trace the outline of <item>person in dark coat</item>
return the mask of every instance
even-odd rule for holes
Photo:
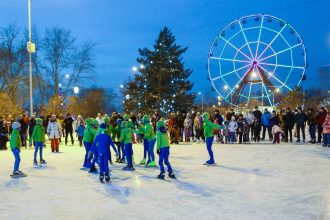
[[[31,138],[34,128],[36,125],[35,115],[32,115],[30,119],[29,123],[28,127],[29,125],[29,137],[31,140]]]
[[[258,106],[255,106],[255,110],[253,112],[254,117],[257,118],[258,118],[259,122],[261,121],[262,113],[259,109],[258,111]]]
[[[274,125],[279,125],[279,119],[274,109],[272,112],[272,114],[269,121],[270,125],[271,130]]]
[[[293,131],[295,121],[294,120],[294,114],[289,107],[286,109],[286,113],[287,114],[283,115],[284,126],[285,136],[285,142],[289,142],[288,141],[292,142],[292,129]]]
[[[316,121],[318,134],[318,138],[317,143],[320,144],[322,143],[323,129],[323,124],[324,124],[327,113],[326,109],[323,107],[322,106],[316,115]]]
[[[304,144],[305,140],[305,124],[307,120],[307,116],[303,111],[301,107],[298,107],[298,111],[296,115],[295,116],[295,120],[297,132],[297,141],[295,142],[299,143],[301,142],[300,137],[300,131],[302,132],[303,142]]]
[[[236,117],[234,110],[235,109],[230,109],[230,111],[227,111],[225,117],[225,118],[227,121],[231,121],[231,120],[233,116]]]
[[[6,128],[6,123],[3,118],[4,117],[0,116],[0,150],[5,150],[7,149],[6,145],[8,140],[8,132]]]
[[[178,110],[176,118],[178,129],[179,127],[180,133],[180,142],[182,142],[183,141],[184,127],[185,113],[179,112]]]
[[[313,108],[309,108],[308,110],[307,117],[307,123],[309,127],[309,132],[311,139],[309,142],[314,144],[315,142],[316,144],[316,119],[315,110]]]
[[[19,130],[20,137],[22,142],[22,147],[27,147],[27,134],[29,123],[29,118],[26,113],[26,111],[22,111],[22,115],[19,118],[18,122],[19,122],[21,126]]]
[[[66,133],[65,138],[65,145],[67,145],[68,139],[68,135],[70,134],[72,145],[74,144],[73,133],[73,124],[74,120],[73,119],[69,113],[67,113],[65,120],[64,118],[64,123],[65,135]]]

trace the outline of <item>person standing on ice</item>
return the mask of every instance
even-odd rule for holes
[[[85,155],[84,161],[83,168],[90,169],[91,165],[90,161],[88,158],[88,154],[90,150],[97,132],[96,131],[93,125],[93,120],[92,118],[88,118],[87,120],[86,118],[86,126],[87,126],[84,132],[83,142],[85,147],[86,152]]]
[[[203,119],[203,124],[204,136],[206,139],[206,144],[207,150],[209,154],[210,158],[204,165],[211,165],[215,164],[212,148],[212,146],[214,138],[213,129],[221,129],[222,127],[222,126],[215,124],[210,121],[210,117],[209,113],[203,113],[202,117]]]
[[[110,136],[111,135],[108,135],[106,130],[107,130],[106,124],[102,123],[99,129],[99,133],[96,137],[93,143],[92,148],[93,148],[97,149],[98,153],[98,157],[100,172],[100,176],[99,178],[102,183],[105,177],[106,182],[110,182],[109,170],[109,166],[108,162],[110,159],[110,145],[112,146],[116,153],[117,153],[113,142]]]
[[[238,126],[238,125],[234,116],[232,116],[231,120],[228,125],[228,126],[230,133],[230,140],[231,144],[233,144],[237,141],[236,138],[236,134]]]
[[[128,171],[133,171],[135,170],[133,166],[132,158],[133,154],[132,145],[132,139],[133,135],[132,130],[129,126],[129,124],[127,121],[123,121],[121,124],[121,128],[122,128],[120,137],[119,142],[124,142],[124,146],[125,154],[127,162],[127,166],[122,169]]]
[[[265,140],[266,130],[267,130],[269,136],[269,140],[272,141],[272,136],[270,122],[271,114],[268,110],[267,107],[264,111],[264,112],[261,117],[262,131],[262,136],[261,140]]]
[[[124,147],[124,143],[120,141],[120,138],[122,129],[121,124],[122,124],[122,120],[121,118],[117,118],[116,122],[116,126],[114,127],[112,139],[115,141],[116,137],[118,141],[114,143],[118,146],[117,147],[118,157],[116,161],[116,162],[120,163],[124,163],[125,157]]]
[[[98,158],[98,153],[97,148],[92,146],[90,149],[89,153],[89,157],[91,161],[90,163],[91,163],[89,172],[91,173],[96,172],[97,172],[97,170],[95,166],[96,162],[97,164],[99,163]],[[93,141],[94,140],[99,131],[99,124],[97,119],[94,119],[93,122],[93,128],[94,128],[96,132],[94,136],[94,137]],[[92,154],[92,158],[91,156]]]
[[[43,125],[43,120],[39,118],[37,118],[36,121],[36,126],[34,127],[33,132],[30,138],[30,146],[31,146],[33,142],[35,147],[34,158],[34,165],[38,165],[37,158],[37,154],[39,149],[40,159],[40,164],[46,164],[46,162],[43,158],[43,154],[42,154],[45,141],[45,129]]]
[[[21,162],[20,155],[20,149],[22,145],[22,144],[19,132],[21,126],[20,123],[16,122],[13,122],[12,125],[12,130],[10,140],[10,147],[14,155],[15,159],[13,174],[13,177],[26,175],[21,171],[19,170],[20,160]]]
[[[61,126],[56,117],[56,115],[52,115],[51,118],[51,119],[48,124],[47,131],[48,136],[51,142],[51,148],[52,152],[59,152],[59,140],[61,136]]]
[[[157,146],[157,154],[159,154],[159,160],[160,174],[156,177],[160,179],[165,179],[165,169],[163,164],[164,162],[167,167],[168,173],[169,178],[175,178],[175,176],[173,170],[169,161],[170,149],[169,138],[167,132],[167,128],[166,126],[163,118],[162,118],[157,122],[156,126],[157,130],[156,134]]]
[[[106,126],[106,131],[105,129],[106,134],[110,136],[111,137],[114,131],[113,125],[110,122],[110,116],[109,118],[108,116],[104,118],[104,123]],[[109,151],[110,151],[109,153],[110,157],[109,155],[109,160],[110,164],[113,164],[111,155],[111,151],[109,147]],[[113,149],[116,153],[117,155],[117,150],[114,144],[113,146],[112,144],[113,148]]]
[[[323,125],[323,142],[322,146],[325,147],[330,147],[330,113],[328,112]]]

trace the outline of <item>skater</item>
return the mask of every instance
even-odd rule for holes
[[[237,121],[237,132],[239,139],[239,144],[242,144],[243,140],[243,129],[244,123],[247,124],[246,119],[243,118],[243,114],[239,114],[239,117]]]
[[[68,141],[68,136],[70,135],[72,145],[74,144],[73,133],[73,123],[74,121],[71,116],[69,112],[68,114],[67,112],[66,117],[64,120],[65,136],[65,145],[67,145]]]
[[[21,162],[20,155],[20,149],[22,146],[21,138],[20,137],[19,130],[21,126],[20,123],[16,122],[13,122],[12,125],[12,131],[10,139],[10,147],[14,155],[15,159],[14,168],[13,172],[12,177],[21,177],[26,176],[23,172],[19,170],[20,160]]]
[[[307,123],[309,127],[309,132],[311,140],[308,142],[314,144],[316,143],[316,123],[315,110],[313,108],[309,108],[308,110],[307,119]]]
[[[254,132],[253,130],[254,136],[254,141],[256,142],[260,142],[260,138],[261,128],[261,126],[262,128],[261,123],[258,117],[255,117],[254,119],[253,126]]]
[[[229,122],[230,121],[225,120],[227,121],[224,122],[223,131],[225,138],[225,144],[229,144],[231,139],[230,138]]]
[[[122,128],[121,129],[122,119],[118,118],[117,118],[115,127],[114,127],[112,139],[115,140],[117,139],[118,141],[114,143],[117,145],[118,159],[115,161],[119,163],[124,163],[125,159],[124,144],[123,142],[120,142],[120,139]]]
[[[111,137],[114,131],[113,125],[109,122],[111,121],[110,117],[106,116],[105,118],[104,116],[104,123],[106,126],[106,131],[105,129],[106,134],[110,136]],[[109,147],[110,152],[109,153],[109,160],[110,164],[113,164],[111,151]],[[116,145],[110,145],[113,146],[113,149],[116,153],[117,155],[117,150],[115,146]]]
[[[326,147],[330,147],[330,112],[328,112],[324,123],[323,126],[323,145],[321,146]]]
[[[35,125],[36,127],[36,122],[35,115],[33,114],[30,119],[29,121],[28,130],[29,135],[29,139],[31,139],[32,134],[34,130]],[[32,147],[31,143],[29,147],[31,148]]]
[[[203,119],[204,136],[206,139],[206,144],[207,150],[209,154],[210,158],[208,161],[206,161],[205,165],[211,165],[215,164],[212,148],[212,146],[214,138],[213,129],[221,129],[221,126],[213,123],[208,119],[210,119],[210,115],[207,113],[203,113],[202,117]]]
[[[80,125],[77,127],[76,132],[77,136],[78,136],[79,145],[81,148],[83,144],[82,141],[83,143],[83,138],[85,129],[85,125],[84,125],[83,121],[80,121]]]
[[[298,112],[295,116],[295,120],[297,132],[297,139],[296,143],[301,143],[300,136],[300,131],[302,132],[303,142],[304,144],[305,142],[305,124],[307,120],[307,116],[303,111],[301,107],[298,107]]]
[[[35,126],[32,134],[30,140],[30,147],[34,142],[35,149],[34,156],[34,160],[33,164],[36,165],[38,165],[37,158],[37,154],[39,149],[40,159],[40,164],[46,164],[46,162],[43,158],[43,154],[42,154],[45,141],[45,129],[43,125],[43,120],[39,118],[37,118],[36,121],[36,126]]]
[[[275,124],[274,126],[273,124],[272,130],[272,134],[274,138],[273,139],[273,144],[277,144],[276,143],[280,144],[280,135],[283,135],[284,133],[284,131],[278,126],[280,125]]]
[[[132,145],[132,139],[133,135],[132,130],[129,126],[129,122],[127,121],[123,121],[121,124],[121,128],[122,128],[119,142],[124,142],[124,146],[125,154],[127,162],[127,166],[123,168],[123,170],[132,171],[134,171],[135,170],[133,166],[132,158],[133,154]]]
[[[51,143],[51,151],[54,152],[59,152],[59,140],[61,136],[61,126],[56,117],[56,115],[52,115],[51,118],[51,119],[48,124],[47,131],[47,133]]]
[[[100,172],[100,176],[99,178],[102,183],[105,177],[106,182],[110,182],[109,170],[109,166],[108,162],[110,159],[110,145],[115,149],[116,155],[117,153],[114,144],[110,136],[106,133],[107,128],[105,123],[101,123],[99,130],[99,134],[96,137],[93,143],[92,148],[96,148],[98,153],[98,157]]]
[[[173,170],[169,161],[170,149],[169,139],[167,133],[167,129],[165,124],[164,119],[160,119],[157,123],[156,125],[157,129],[156,135],[157,143],[157,153],[159,156],[159,160],[160,174],[156,177],[160,179],[165,179],[165,169],[163,163],[165,163],[167,167],[168,172],[168,176],[174,180],[175,176]]]
[[[191,135],[192,137],[193,123],[191,118],[191,114],[189,113],[187,113],[187,116],[184,121],[184,130],[185,142],[189,143],[190,141]]]
[[[97,172],[97,168],[95,166],[96,163],[99,164],[98,158],[98,154],[97,147],[96,147],[92,145],[89,152],[90,165],[90,169],[89,171],[90,173]],[[94,119],[93,122],[93,127],[95,131],[95,133],[93,139],[94,140],[96,136],[99,132],[99,124],[98,120]]]
[[[156,138],[153,127],[152,128],[150,116],[146,115],[144,115],[143,119],[144,129],[143,133],[144,137],[147,141],[148,151],[148,160],[146,164],[147,166],[151,167],[155,167],[156,165],[155,161],[154,148],[156,140]]]
[[[285,138],[285,142],[292,142],[292,131],[294,127],[294,114],[289,107],[286,109],[286,113],[283,116],[284,126]]]
[[[84,146],[86,151],[85,154],[84,162],[83,164],[83,168],[89,169],[91,168],[91,164],[89,159],[88,156],[89,153],[95,137],[96,133],[96,131],[93,125],[93,120],[92,118],[88,118],[87,120],[86,118],[86,126],[87,126],[84,132],[83,139]]]
[[[270,122],[271,114],[268,110],[267,107],[264,111],[264,112],[261,117],[262,131],[262,136],[261,140],[265,140],[266,130],[268,133],[270,142],[272,139],[271,129]]]
[[[231,120],[228,125],[230,133],[230,140],[231,144],[237,143],[236,142],[236,133],[238,126],[237,121],[236,123],[235,118],[236,117],[232,116]]]

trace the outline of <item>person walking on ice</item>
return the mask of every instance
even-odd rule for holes
[[[118,153],[117,152],[114,144],[110,136],[106,132],[107,129],[106,124],[102,123],[99,129],[99,133],[94,140],[92,148],[96,148],[98,153],[98,157],[100,172],[100,176],[99,178],[102,183],[104,179],[104,177],[106,182],[110,182],[109,169],[109,165],[108,161],[110,160],[110,145],[112,146],[115,151],[116,155]]]
[[[21,162],[20,155],[20,149],[22,145],[21,139],[20,137],[19,130],[21,125],[17,122],[13,122],[12,125],[12,130],[10,140],[10,146],[11,150],[13,153],[15,158],[13,174],[10,176],[14,178],[21,177],[23,177],[28,176],[19,170],[20,160]]]
[[[202,117],[203,119],[204,137],[205,135],[206,141],[206,145],[208,153],[209,153],[210,159],[203,164],[206,165],[215,165],[214,157],[212,149],[212,146],[214,138],[213,129],[220,129],[223,127],[221,126],[213,123],[209,120],[210,118],[210,117],[209,113],[203,113]]]
[[[122,128],[120,137],[119,142],[124,142],[124,148],[125,154],[127,161],[127,166],[122,169],[128,171],[133,171],[135,170],[133,166],[132,155],[133,157],[132,142],[133,142],[132,139],[133,135],[132,130],[129,126],[129,124],[127,121],[123,121],[121,124],[121,128]]]
[[[38,165],[37,158],[37,154],[39,150],[40,156],[40,164],[46,164],[46,162],[43,158],[43,148],[45,141],[45,129],[43,125],[43,120],[39,118],[37,118],[36,121],[36,126],[34,127],[33,132],[30,138],[30,145],[31,147],[33,142],[35,147],[34,156],[34,165]]]
[[[165,163],[167,167],[168,172],[168,176],[171,178],[176,178],[174,174],[173,170],[169,161],[170,149],[169,138],[167,134],[167,128],[165,124],[164,119],[160,119],[156,124],[157,132],[156,131],[157,154],[159,154],[159,160],[160,174],[156,177],[160,179],[165,179],[165,169],[163,163]]]

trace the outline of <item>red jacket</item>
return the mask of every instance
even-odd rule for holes
[[[319,112],[319,113],[316,117],[316,123],[318,126],[322,126],[325,121],[325,120],[327,113],[328,112],[322,111],[324,112]]]
[[[327,115],[326,119],[323,125],[323,133],[326,134],[330,134],[330,115]]]

